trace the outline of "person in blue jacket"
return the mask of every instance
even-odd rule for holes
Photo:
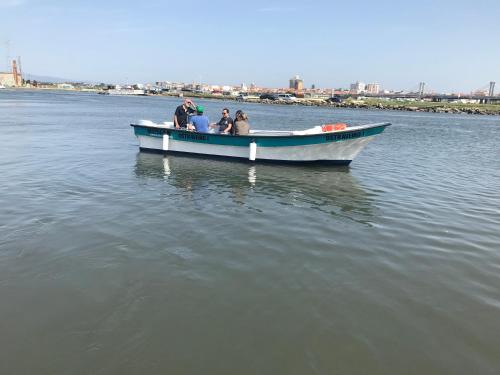
[[[202,133],[208,133],[209,131],[209,120],[207,116],[203,115],[204,109],[202,106],[197,106],[196,109],[197,114],[193,116],[190,118],[190,122],[196,131]]]

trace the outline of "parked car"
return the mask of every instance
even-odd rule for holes
[[[236,98],[237,101],[257,100],[261,99],[260,98],[259,96],[253,94],[245,93],[240,93]]]
[[[339,97],[334,96],[332,97],[331,97],[325,100],[329,103],[342,103],[343,101],[343,99]]]
[[[265,93],[265,94],[260,95],[260,99],[262,100],[266,99],[276,101],[274,100],[278,100],[278,95],[276,94]]]
[[[290,102],[297,101],[297,99],[294,95],[290,94],[278,94],[278,100],[280,100]]]

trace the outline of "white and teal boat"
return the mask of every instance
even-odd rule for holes
[[[287,131],[251,130],[250,135],[236,136],[207,133],[199,133],[192,131],[175,129],[171,123],[156,124],[150,121],[143,120],[136,124],[131,124],[139,141],[140,150],[167,153],[175,153],[192,154],[198,156],[232,158],[258,162],[307,163],[325,163],[343,165],[348,165],[375,136],[383,132],[390,123],[380,123],[348,127],[318,126],[314,128],[301,131]]]

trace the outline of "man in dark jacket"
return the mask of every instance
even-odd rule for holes
[[[179,129],[181,128],[185,129],[186,128],[189,121],[189,115],[194,112],[194,104],[190,99],[186,98],[184,101],[184,103],[176,108],[174,116],[174,124],[175,128]]]
[[[221,134],[233,134],[233,120],[229,115],[229,110],[228,108],[224,108],[222,112],[222,118],[218,121],[220,122],[211,124],[212,129],[213,127],[218,128],[218,129]]]

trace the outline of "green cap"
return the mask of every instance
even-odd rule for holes
[[[198,113],[203,113],[204,111],[204,107],[202,106],[198,106],[197,105],[196,110]]]

